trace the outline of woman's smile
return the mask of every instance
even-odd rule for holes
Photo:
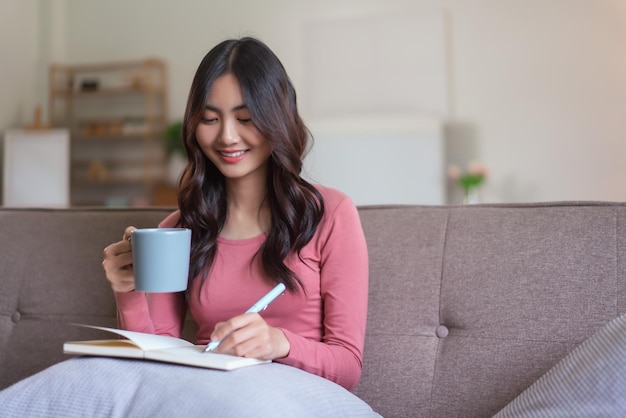
[[[225,162],[233,164],[238,162],[245,158],[249,150],[236,150],[238,151],[232,150],[224,150],[219,152],[222,158]]]

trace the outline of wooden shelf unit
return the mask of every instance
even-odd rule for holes
[[[163,182],[165,170],[165,152],[162,138],[168,119],[167,105],[168,97],[167,66],[163,60],[151,59],[93,64],[64,65],[52,64],[49,70],[49,117],[52,125],[69,129],[71,134],[70,168],[71,176],[70,198],[72,206],[92,205],[123,204],[138,201],[143,203],[152,201],[156,187]]]

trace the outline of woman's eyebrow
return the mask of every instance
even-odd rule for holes
[[[232,112],[240,110],[244,110],[248,108],[246,104],[241,104],[236,106],[231,109]],[[221,110],[216,107],[209,104],[205,104],[205,109],[208,110],[216,112],[221,112],[219,111]]]

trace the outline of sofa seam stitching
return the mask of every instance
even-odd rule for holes
[[[438,299],[439,297],[437,321],[437,325],[441,325],[442,314],[441,310],[442,302],[442,286],[444,275],[444,263],[449,227],[451,212],[451,208],[448,208],[444,229],[443,240],[443,244],[441,256],[440,267],[439,292]],[[437,338],[437,343],[435,357],[433,364],[432,377],[429,400],[429,405],[428,409],[429,413],[429,417],[432,416],[432,412],[436,374],[439,353],[441,346],[441,338]]]

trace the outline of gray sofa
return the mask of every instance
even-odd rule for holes
[[[363,376],[354,392],[385,417],[487,417],[496,413],[604,324],[626,312],[626,204],[591,202],[507,205],[359,207],[370,255],[370,296]],[[107,326],[116,326],[115,303],[100,267],[103,246],[119,239],[125,226],[152,227],[169,213],[170,209],[0,209],[0,389],[69,357],[61,353],[63,341],[95,338],[93,331],[71,326],[72,321]]]

